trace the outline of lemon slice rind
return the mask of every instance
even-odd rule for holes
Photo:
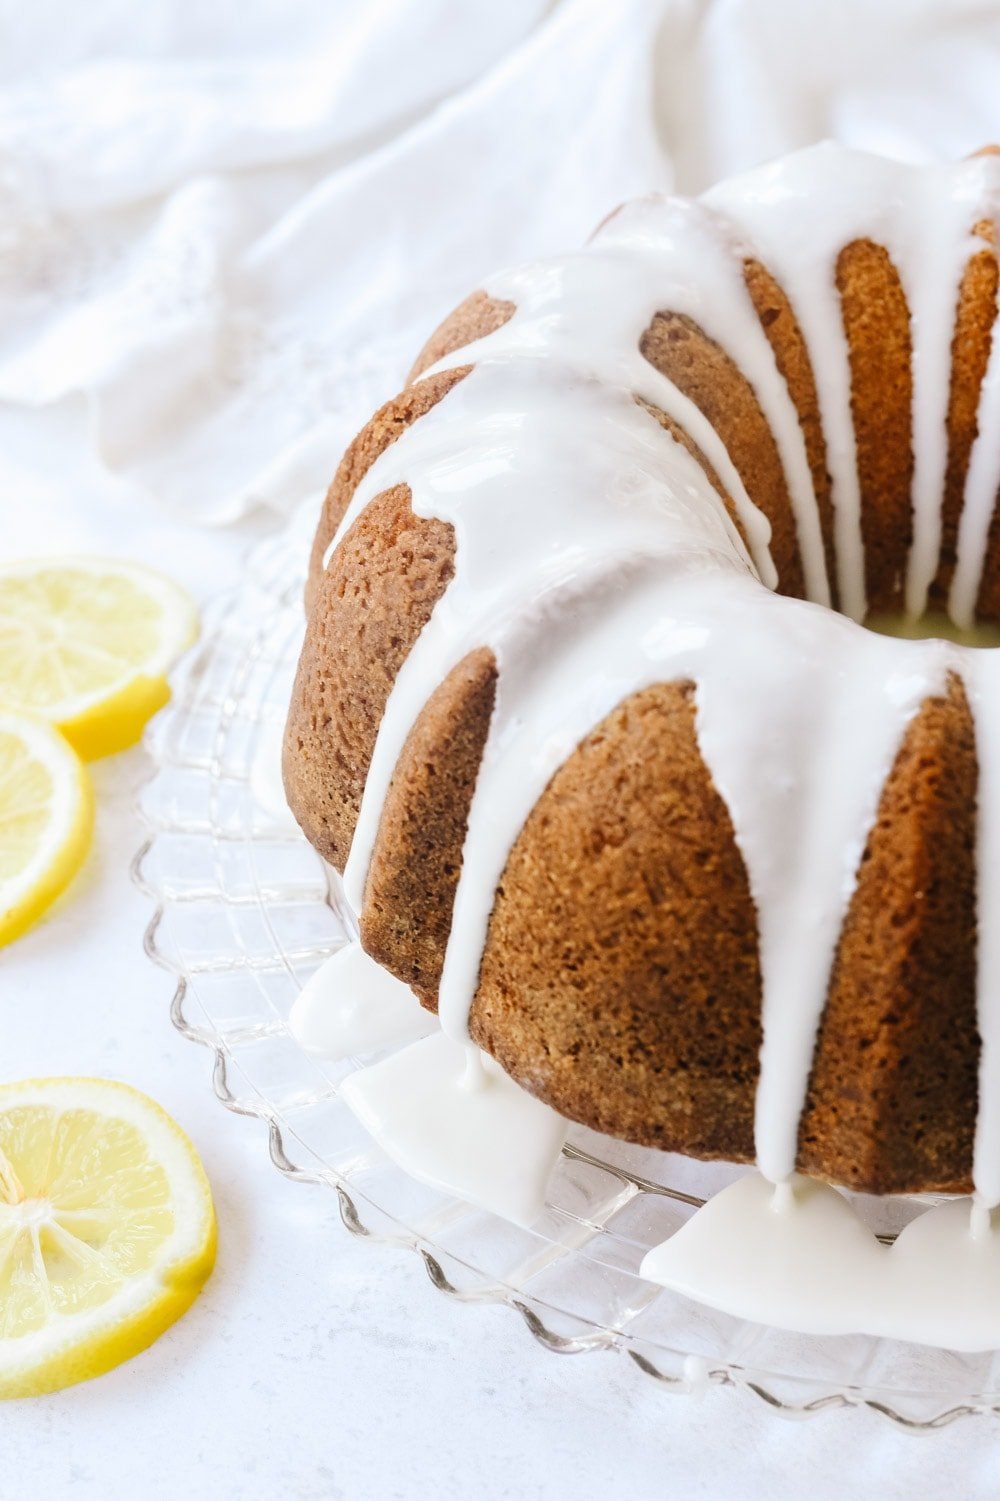
[[[98,595],[101,579],[135,590],[134,598],[152,607],[153,617],[142,622],[153,638],[135,654],[139,633],[132,633],[129,612],[124,612],[119,632],[102,621],[98,640],[86,639],[86,632],[70,629],[63,639],[73,657],[89,661],[97,683],[84,691],[36,694],[0,676],[0,706],[34,713],[57,726],[81,757],[92,759],[121,750],[137,741],[148,718],[169,699],[168,671],[199,633],[197,610],[185,591],[152,568],[119,559],[69,555],[18,560],[0,564],[0,639],[12,664],[20,650],[36,660],[49,681],[60,672],[53,664],[53,640],[58,641],[60,617],[59,586],[77,582],[85,594]],[[11,597],[11,586],[22,585],[18,597]],[[72,608],[65,619],[74,626]],[[30,685],[31,669],[24,675]]]
[[[0,1086],[0,1113],[24,1106],[51,1111],[85,1111],[108,1120],[122,1120],[137,1129],[150,1150],[149,1156],[163,1168],[170,1186],[174,1225],[151,1266],[140,1275],[123,1277],[120,1288],[104,1302],[86,1312],[54,1313],[42,1327],[24,1334],[0,1338],[0,1399],[38,1395],[98,1376],[145,1349],[189,1308],[209,1276],[215,1261],[217,1228],[210,1186],[199,1157],[187,1136],[159,1105],[132,1087],[104,1079],[40,1079]]]
[[[0,880],[0,947],[24,932],[58,897],[77,873],[89,846],[94,816],[94,800],[90,779],[85,767],[63,737],[43,720],[21,713],[9,713],[0,708],[0,738],[9,736],[23,745],[27,759],[39,762],[51,779],[52,795],[48,819],[30,861],[12,877]],[[0,820],[20,810],[6,806],[0,781]],[[0,844],[4,833],[0,826]]]

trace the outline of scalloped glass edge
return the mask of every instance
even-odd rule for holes
[[[594,1255],[591,1249],[618,1214],[645,1199],[686,1213],[699,1202],[697,1173],[719,1186],[710,1165],[688,1164],[684,1187],[664,1187],[622,1162],[629,1149],[587,1132],[572,1140],[565,1161],[581,1175],[551,1216],[558,1229],[533,1235],[513,1274],[491,1272],[480,1265],[511,1231],[497,1219],[429,1194],[349,1133],[326,1153],[302,1123],[310,1112],[335,1112],[337,1068],[325,1071],[295,1045],[283,1021],[299,986],[298,967],[315,967],[349,932],[333,880],[301,835],[271,820],[251,799],[249,775],[260,734],[275,728],[298,653],[301,584],[314,518],[306,507],[283,533],[252,550],[241,585],[212,601],[204,612],[202,637],[174,675],[174,697],[149,726],[143,742],[153,765],[137,804],[146,835],[131,864],[132,879],[155,906],[143,937],[146,954],[176,978],[170,1016],[179,1033],[213,1051],[212,1088],[223,1107],[267,1124],[271,1163],[288,1179],[333,1189],[345,1229],[378,1244],[416,1252],[435,1288],[460,1302],[505,1305],[518,1313],[537,1342],[553,1353],[617,1352],[665,1392],[699,1395],[715,1385],[742,1388],[782,1416],[799,1418],[848,1407],[869,1408],[906,1431],[935,1431],[964,1416],[1000,1413],[1000,1356],[962,1357],[860,1336],[844,1341],[793,1336],[713,1313],[644,1283],[631,1259],[629,1233],[618,1238],[626,1259]],[[622,1187],[594,1213],[587,1173]],[[631,1290],[611,1318],[594,1303],[610,1285]],[[877,1371],[898,1352],[910,1379],[886,1381]],[[651,1308],[667,1309],[666,1329],[643,1326]],[[206,989],[221,986],[223,1018],[206,1003]],[[793,1355],[781,1360],[763,1354],[769,1341]],[[253,989],[252,1006],[244,1016],[244,996]]]

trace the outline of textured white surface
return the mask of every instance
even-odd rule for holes
[[[128,475],[179,514],[233,516],[255,501],[285,508],[324,483],[342,446],[382,398],[437,319],[495,268],[577,245],[615,204],[656,188],[688,191],[825,136],[913,160],[958,158],[997,136],[1000,15],[993,0],[656,0],[296,0],[216,0],[89,0],[85,8],[66,0],[0,1],[0,398],[40,406],[82,392],[91,412],[91,438],[109,472]]]

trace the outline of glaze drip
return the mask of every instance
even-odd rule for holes
[[[715,1307],[761,1323],[817,1335],[871,1334],[974,1353],[1000,1346],[1000,1314],[995,1292],[1000,1271],[1000,1231],[989,1214],[966,1199],[937,1204],[910,1221],[890,1246],[880,1242],[838,1190],[800,1176],[776,1187],[752,1172],[716,1194],[668,1239],[645,1254],[641,1276]]]
[[[957,673],[974,712],[979,768],[979,1020],[983,1039],[974,1180],[986,1203],[1000,1203],[1000,953],[988,919],[1000,894],[1000,671],[995,654],[943,642],[878,638],[860,628],[868,604],[848,348],[835,276],[842,247],[866,239],[888,251],[909,304],[912,351],[912,543],[904,572],[906,607],[920,614],[939,566],[952,329],[962,268],[981,245],[971,229],[997,201],[1000,161],[988,157],[945,168],[907,168],[827,144],[713,190],[698,204],[648,199],[619,212],[582,252],[494,278],[487,291],[517,308],[503,327],[433,369],[473,364],[473,372],[379,457],[355,493],[331,550],[374,496],[396,484],[409,484],[414,512],[450,523],[456,535],[456,573],[397,677],[377,739],[344,883],[359,911],[384,799],[406,737],[434,688],[469,651],[488,645],[499,664],[496,704],[473,800],[440,991],[441,1024],[451,1040],[465,1042],[494,895],[517,834],[553,774],[590,730],[626,697],[658,681],[694,682],[699,749],[731,818],[756,907],[763,986],[763,1042],[755,1124],[758,1165],[774,1183],[789,1178],[835,947],[883,786],[913,715]],[[780,597],[769,528],[710,422],[639,353],[643,332],[661,310],[686,316],[728,353],[747,379],[775,436],[793,513],[807,599]],[[800,422],[746,287],[742,264],[751,256],[767,267],[789,299],[812,359],[833,494],[837,593],[844,615],[832,612],[820,518]],[[950,609],[961,624],[973,615],[997,481],[998,369],[994,344],[969,471]],[[637,396],[673,419],[697,446],[734,502],[735,523],[698,461],[638,404]]]

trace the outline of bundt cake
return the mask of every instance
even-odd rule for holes
[[[292,696],[282,765],[289,804],[309,840],[344,876],[366,951],[408,985],[454,1037],[469,1036],[523,1087],[567,1118],[638,1143],[706,1158],[753,1162],[775,1183],[798,1171],[868,1193],[971,1190],[1000,1202],[1000,653],[937,639],[896,640],[864,628],[865,617],[946,611],[960,627],[1000,622],[1000,347],[997,340],[999,157],[917,168],[822,144],[688,200],[648,198],[617,210],[582,251],[503,275],[469,298],[431,337],[401,394],[382,408],[347,450],[325,501],[309,568],[307,632]]]

